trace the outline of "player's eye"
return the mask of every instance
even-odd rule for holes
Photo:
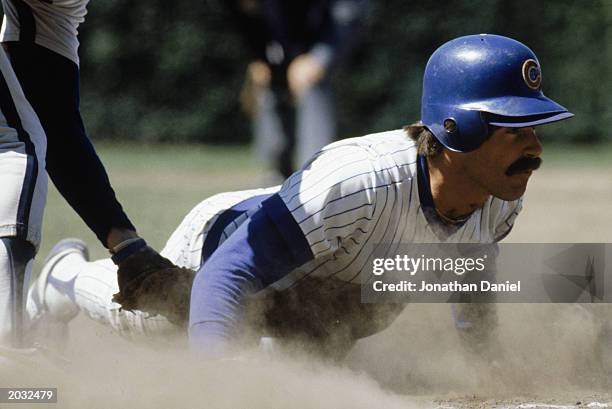
[[[523,128],[510,128],[508,129],[508,133],[519,136],[527,136],[531,134],[535,134],[535,127],[525,127]]]
[[[534,134],[535,136],[535,127],[524,127],[526,128],[521,128],[517,129],[517,133],[518,133],[522,136],[528,136]]]

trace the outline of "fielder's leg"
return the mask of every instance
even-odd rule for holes
[[[328,79],[314,85],[307,89],[297,102],[296,109],[296,153],[295,158],[298,168],[302,166],[308,159],[323,147],[333,142],[336,136],[335,111],[333,103],[333,95]]]
[[[25,296],[31,270],[34,253],[34,247],[26,241],[16,238],[0,238],[0,344],[16,348],[23,346],[24,322],[23,312],[25,305]]]
[[[289,176],[293,171],[291,154],[294,146],[293,127],[293,114],[287,91],[267,87],[259,91],[257,97],[257,104],[253,119],[255,143],[254,144],[257,157],[278,173],[278,180],[272,180],[273,184]]]
[[[0,47],[0,241],[0,346],[21,347],[23,339],[23,318],[24,292],[29,282],[29,269],[41,236],[42,218],[47,189],[47,179],[45,169],[45,158],[46,142],[43,130],[32,108],[25,98],[4,51]]]

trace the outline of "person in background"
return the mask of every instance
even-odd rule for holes
[[[252,60],[247,69],[245,85],[241,94],[242,108],[252,117],[256,152],[278,175],[279,180],[286,178],[298,167],[322,147],[332,142],[336,135],[335,116],[330,76],[337,63],[354,47],[363,22],[367,3],[363,0],[300,0],[289,2],[277,0],[238,0],[229,3],[233,17],[251,52]]]

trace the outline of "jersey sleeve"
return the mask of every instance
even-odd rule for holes
[[[297,225],[315,258],[323,257],[332,254],[339,249],[343,240],[367,234],[373,222],[377,184],[376,161],[368,149],[359,146],[345,145],[336,147],[332,147],[319,153],[299,171],[290,177],[281,188],[279,195]]]
[[[523,198],[518,199],[518,200],[510,202],[502,201],[496,218],[495,233],[495,241],[498,242],[505,238],[509,234],[513,227],[515,221],[522,209],[522,204]]]
[[[87,13],[87,0],[25,0],[21,1],[3,1],[4,17],[0,36],[2,42],[33,42],[66,58],[79,66],[78,49],[79,45],[78,36],[78,27],[84,20]]]

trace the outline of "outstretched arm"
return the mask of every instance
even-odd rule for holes
[[[371,173],[375,167],[368,150],[357,146],[346,145],[323,150],[289,178],[278,193],[263,201],[261,207],[230,236],[206,261],[196,276],[192,290],[190,309],[189,335],[192,345],[202,352],[215,354],[223,352],[241,319],[246,297],[285,277],[296,268],[315,258],[331,257],[341,246],[342,240],[370,230],[370,223],[376,223],[373,213],[376,187],[376,179]]]
[[[95,234],[103,245],[110,249],[127,237],[120,236],[119,231],[127,230],[135,232],[135,228],[126,215],[116,197],[104,167],[85,131],[79,109],[79,69],[76,63],[50,50],[35,44],[16,42],[12,42],[7,44],[11,58],[11,62],[27,97],[39,117],[47,136],[47,145],[46,168],[51,179],[61,194]]]
[[[262,203],[262,207],[236,231],[215,251],[198,272],[192,288],[189,327],[190,344],[197,350],[212,355],[221,354],[231,341],[235,329],[241,318],[246,297],[262,289],[289,274],[292,270],[313,258],[309,245],[296,222],[278,194],[274,195]]]

